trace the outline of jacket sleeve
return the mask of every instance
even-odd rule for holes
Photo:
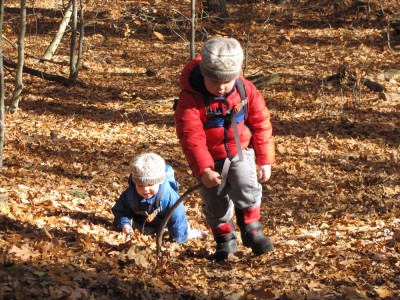
[[[248,116],[247,123],[252,133],[252,144],[255,152],[257,164],[272,164],[275,160],[275,146],[272,131],[272,126],[270,118],[270,113],[266,105],[265,99],[252,83],[246,80],[246,91],[249,102],[248,107]]]
[[[176,129],[177,136],[180,142],[181,147],[190,166],[196,177],[200,176],[200,175],[206,167],[214,168],[214,161],[208,149],[207,145],[206,134],[203,128],[203,123],[200,116],[200,111],[196,105],[195,98],[196,96],[184,90],[182,90],[179,97],[179,101],[174,115],[175,119]]]
[[[169,220],[167,225],[169,233],[173,240],[179,243],[186,243],[188,236],[188,226],[185,208],[182,202],[174,211]],[[168,192],[164,194],[162,201],[162,209],[167,210],[179,199],[179,195],[168,185]]]
[[[130,195],[133,193],[130,189],[126,189],[120,196],[112,208],[112,212],[114,216],[114,220],[113,225],[115,230],[118,231],[122,231],[122,227],[125,225],[130,225],[131,227],[131,220],[133,216],[132,211],[130,208],[128,200]]]

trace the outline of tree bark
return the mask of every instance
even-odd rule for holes
[[[2,34],[0,34],[0,172],[2,171],[3,163],[3,154],[5,134],[5,104],[4,97],[5,93],[4,88],[5,88],[4,84],[4,80],[3,57],[2,52],[3,54],[2,41]],[[0,0],[0,31],[3,32],[3,26],[4,6],[4,0]]]
[[[337,82],[342,84],[343,81],[347,81],[347,82],[359,85],[362,84],[371,90],[375,92],[385,92],[387,89],[382,85],[376,82],[366,78],[362,78],[358,79],[354,73],[349,70],[349,68],[348,64],[342,64],[339,68],[339,69],[338,73],[334,74],[323,79],[326,82]]]
[[[274,74],[263,76],[265,75],[259,74],[261,75],[251,76],[247,76],[246,79],[250,80],[257,88],[258,89],[260,90],[266,87],[266,86],[280,83],[280,81],[281,79],[279,74]]]
[[[195,58],[195,46],[196,24],[196,14],[195,10],[196,4],[196,0],[191,0],[191,16],[190,20],[191,24],[191,31],[190,50],[190,56],[191,60]]]
[[[78,50],[78,55],[76,63],[76,76],[72,79],[76,80],[78,76],[78,73],[80,68],[82,57],[83,42],[84,36],[84,10],[82,0],[80,0],[80,10],[79,27],[79,31]]]
[[[379,94],[379,98],[387,101],[399,101],[400,99],[400,94],[391,94],[383,92],[380,92]]]
[[[71,86],[76,84],[78,85],[85,86],[83,83],[74,81],[62,76],[47,73],[28,67],[24,66],[23,69],[23,73],[25,73],[42,78],[43,79],[56,82],[61,84],[65,86]],[[17,68],[17,64],[14,62],[7,59],[3,57],[3,62],[5,66],[12,68]]]
[[[78,52],[76,49],[77,43],[78,13],[77,4],[77,0],[72,0],[72,8],[73,14],[71,30],[72,34],[71,35],[70,58],[70,77],[69,75],[70,80],[75,81],[78,77],[78,73],[82,55],[82,49],[84,32],[83,9],[83,5],[81,0],[80,3],[80,20],[79,24],[80,28],[79,33],[78,48]]]
[[[215,20],[220,23],[223,23],[226,18],[228,18],[228,16],[226,0],[207,0],[202,2],[204,5],[205,9],[203,10],[207,13],[207,18],[211,21]]]
[[[58,30],[52,41],[41,58],[41,60],[46,61],[51,59],[57,48],[65,32],[67,26],[70,20],[72,13],[72,0],[71,0],[66,8],[62,22],[61,22]]]
[[[76,77],[76,67],[75,62],[76,50],[76,46],[77,26],[77,0],[71,0],[72,4],[72,17],[71,32],[70,53],[70,73],[69,77],[72,81],[74,77]]]
[[[14,113],[18,108],[19,101],[20,101],[23,88],[23,79],[24,53],[25,46],[24,41],[26,29],[26,0],[20,0],[21,11],[20,14],[20,30],[18,40],[18,60],[17,64],[16,77],[15,81],[13,94],[10,107],[10,113]]]

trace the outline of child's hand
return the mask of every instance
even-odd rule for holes
[[[269,180],[271,176],[271,165],[269,164],[265,165],[258,165],[257,175],[258,179],[259,182],[261,183],[265,182]]]
[[[129,225],[124,225],[122,228],[123,233],[124,233],[129,236],[131,236],[135,233],[134,232],[133,228]]]
[[[210,168],[206,168],[201,175],[201,180],[205,187],[210,188],[217,185],[221,184],[221,177],[219,173],[214,171]]]

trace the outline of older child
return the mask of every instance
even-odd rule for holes
[[[174,172],[171,166],[165,164],[163,158],[156,154],[152,153],[146,153],[138,156],[131,162],[130,167],[131,174],[128,180],[129,187],[122,193],[112,209],[114,216],[114,226],[117,231],[121,231],[128,235],[133,235],[135,228],[142,233],[149,235],[156,234],[164,214],[168,208],[172,206],[179,198],[177,191],[177,183],[174,177]],[[195,237],[200,236],[199,232],[192,232],[188,225],[184,205],[180,204],[174,211],[167,225],[170,237],[175,241],[179,243],[185,243],[188,238],[188,234]]]
[[[232,38],[215,37],[207,41],[203,46],[201,54],[187,65],[182,72],[180,78],[181,91],[175,113],[176,131],[183,151],[194,174],[205,185],[199,190],[203,201],[203,211],[207,222],[210,226],[216,242],[215,260],[225,260],[229,254],[237,251],[236,235],[232,219],[235,213],[244,246],[251,248],[254,254],[259,255],[273,250],[273,244],[263,233],[260,221],[260,208],[262,193],[261,183],[267,181],[271,175],[271,165],[275,159],[274,145],[270,115],[263,97],[253,84],[240,75],[243,58],[243,51],[238,41]]]

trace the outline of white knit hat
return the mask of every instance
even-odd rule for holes
[[[232,38],[215,37],[208,40],[203,46],[201,55],[202,59],[200,63],[200,69],[203,75],[204,76],[219,80],[230,81],[236,79],[241,72],[243,57],[243,51],[240,44],[236,39]]]
[[[158,155],[154,153],[144,153],[134,158],[130,165],[130,169],[133,182],[137,184],[148,185],[152,185],[160,183],[164,181],[166,175],[165,172],[165,162],[163,158]]]

